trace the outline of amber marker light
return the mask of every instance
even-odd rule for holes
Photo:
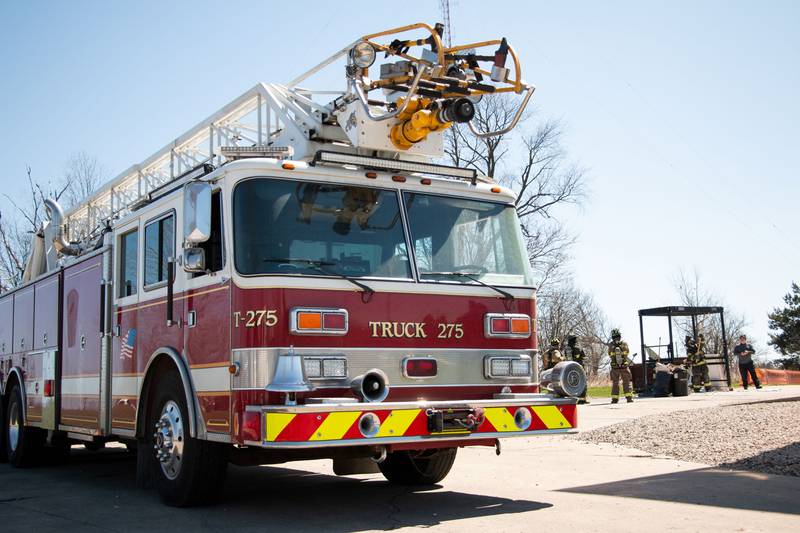
[[[295,165],[291,163],[283,163],[282,166],[283,169],[289,170],[293,170],[295,169]]]
[[[377,177],[377,173],[375,172],[366,172],[365,175],[367,178],[372,179],[376,179]]]
[[[406,181],[406,179],[404,176],[394,175],[393,174],[392,179],[393,181],[402,183]]]
[[[431,185],[432,181],[430,178],[422,178],[419,182],[423,185]]]
[[[290,331],[295,334],[306,335],[343,335],[347,333],[348,329],[348,314],[346,309],[312,308],[295,308],[291,310]]]
[[[530,335],[530,320],[527,318],[511,318],[511,333],[517,334],[521,334]]]
[[[492,187],[491,190],[492,193],[500,193],[502,189],[500,187],[494,186],[496,187]]]
[[[297,324],[299,330],[318,330],[322,328],[322,313],[318,312],[299,312],[297,316]]]

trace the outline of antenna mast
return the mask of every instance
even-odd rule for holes
[[[452,46],[452,26],[450,14],[450,4],[449,0],[440,0],[440,11],[445,30],[444,35],[445,44],[448,48]]]

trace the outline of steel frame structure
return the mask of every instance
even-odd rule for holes
[[[674,359],[673,318],[678,317],[691,317],[693,337],[697,339],[697,316],[718,314],[720,318],[722,339],[722,349],[719,358],[711,359],[711,364],[724,364],[727,385],[730,389],[732,383],[729,365],[729,356],[724,316],[724,308],[719,306],[705,307],[677,306],[655,308],[643,309],[638,310],[639,320],[641,351],[644,387],[647,391],[648,383],[648,364],[647,353],[644,338],[644,317],[665,317],[668,321],[668,327],[669,343],[667,347],[668,360],[671,364]]]

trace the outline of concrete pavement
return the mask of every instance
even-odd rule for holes
[[[564,531],[800,531],[800,478],[726,471],[613,446],[590,444],[555,437],[506,440],[499,458],[491,448],[461,449],[453,470],[440,486],[425,490],[391,486],[379,475],[335,477],[329,461],[305,461],[282,467],[230,468],[223,504],[205,509],[175,509],[162,506],[154,492],[134,489],[134,463],[130,456],[116,449],[93,454],[74,448],[70,465],[18,471],[0,464],[0,532],[59,531],[271,531],[281,529],[297,531],[363,531],[428,527],[443,531],[526,531],[545,529]],[[611,406],[603,399],[581,409],[581,424],[589,429],[646,414],[753,400],[777,400],[800,396],[800,387],[780,387],[742,393],[715,393],[680,399],[643,399],[630,405]]]

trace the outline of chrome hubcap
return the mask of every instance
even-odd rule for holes
[[[19,403],[14,402],[10,411],[9,416],[8,439],[9,448],[12,452],[16,451],[18,444],[20,427],[19,418]]]
[[[163,472],[167,478],[172,480],[178,477],[180,471],[185,440],[183,423],[180,408],[175,402],[170,400],[164,405],[159,420],[155,423],[154,444],[154,450]]]

